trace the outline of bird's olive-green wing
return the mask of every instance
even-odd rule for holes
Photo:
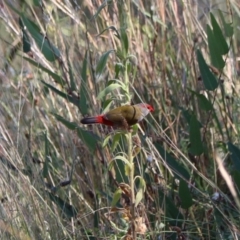
[[[124,121],[125,121],[129,124],[127,125],[132,125],[138,122],[137,116],[137,112],[135,107],[131,105],[124,105],[126,106],[122,106],[109,111],[109,112],[104,115],[108,120],[113,122],[117,124],[119,123],[120,124]]]

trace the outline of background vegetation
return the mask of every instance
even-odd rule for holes
[[[81,1],[39,0],[9,1],[0,1],[0,42],[0,165],[0,230],[1,239],[238,239],[240,235],[239,206],[240,169],[239,130],[239,44],[239,2],[230,0],[222,1],[185,1],[175,0],[163,1],[155,0],[137,1],[109,0]],[[80,124],[82,116],[98,114],[123,104],[145,102],[154,106],[155,111],[130,133],[110,129],[99,125],[86,127]]]

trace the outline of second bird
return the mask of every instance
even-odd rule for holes
[[[152,106],[148,104],[144,103],[138,103],[140,104],[132,105],[126,105],[115,108],[104,114],[96,116],[83,118],[81,121],[82,124],[101,124],[110,126],[115,127],[120,127],[127,128],[141,121],[144,117],[148,115],[148,113],[153,112],[154,110]]]

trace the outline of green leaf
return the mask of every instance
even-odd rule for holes
[[[162,157],[166,162],[169,167],[170,167],[173,172],[175,177],[179,179],[182,179],[189,180],[190,176],[189,172],[173,157],[167,152],[157,143],[154,144],[156,148]]]
[[[62,92],[51,85],[43,81],[41,81],[46,87],[50,89],[54,92],[56,93],[61,97],[62,97],[75,105],[78,106],[78,98],[72,96],[63,92]]]
[[[22,39],[23,43],[23,52],[25,53],[29,53],[27,52],[31,51],[31,46],[29,37],[26,31],[22,31],[23,33]]]
[[[128,41],[128,37],[126,33],[126,29],[125,28],[121,28],[121,34],[120,32],[121,36],[122,49],[124,50],[123,53],[123,57],[126,58],[128,53],[129,44]]]
[[[100,220],[99,205],[100,201],[99,197],[99,193],[98,193],[94,196],[96,196],[96,200],[94,202],[94,229],[99,229],[99,224],[101,224]]]
[[[136,124],[131,127],[132,129],[132,136],[136,135],[138,131],[139,126],[140,125]]]
[[[234,182],[238,188],[238,193],[240,190],[240,171],[236,170],[232,170],[234,171],[231,171],[231,175],[234,180]]]
[[[219,132],[222,136],[223,139],[224,137],[224,133],[223,132],[224,128],[223,130],[221,123],[223,121],[219,120],[219,114],[215,113],[217,112],[215,111],[212,112],[213,116],[213,117],[216,123],[217,128]]]
[[[143,198],[144,194],[144,192],[143,188],[139,188],[141,189],[138,189],[135,200],[135,207],[137,207],[139,203],[140,203]]]
[[[202,154],[204,149],[202,143],[201,135],[200,131],[200,127],[199,126],[198,121],[194,115],[192,115],[190,123],[190,142],[191,144],[189,152],[193,154],[198,156]]]
[[[100,139],[97,135],[92,133],[92,132],[87,131],[80,128],[78,128],[77,131],[78,135],[80,138],[86,145],[91,153],[94,153],[98,145],[98,142]]]
[[[166,194],[162,189],[160,189],[158,190],[159,204],[158,202],[157,206],[165,206],[164,209],[164,214],[167,220],[168,218],[170,222],[169,221],[170,226],[172,222],[172,225],[176,226],[176,224],[179,224],[179,227],[184,218],[182,214],[179,210],[179,207],[177,207],[171,198],[167,195]],[[175,220],[177,219],[178,221]]]
[[[19,18],[19,24],[21,28],[23,35],[22,34],[23,48],[23,52],[27,53],[32,50],[31,49],[30,39],[27,33],[24,28],[24,26],[21,20],[21,18]]]
[[[77,89],[73,73],[73,71],[71,63],[69,59],[69,54],[67,48],[66,50],[66,56],[68,65],[69,73],[70,84],[70,88],[69,90],[73,91],[77,91]]]
[[[57,114],[53,113],[51,114],[59,121],[65,125],[68,129],[72,130],[76,130],[78,127],[78,125],[76,123],[72,122],[70,122],[66,120],[61,116]]]
[[[223,68],[225,64],[222,57],[221,52],[219,52],[218,45],[217,46],[216,41],[217,41],[212,30],[208,24],[207,26],[207,35],[209,51],[210,52],[211,64],[218,69],[223,69]]]
[[[140,181],[140,182],[136,196],[135,201],[135,207],[137,207],[139,203],[140,203],[143,198],[145,189],[146,189],[146,185],[145,181],[142,177],[138,177],[138,178]],[[136,177],[135,180],[136,182]]]
[[[119,73],[122,72],[123,72],[124,68],[124,65],[121,63],[116,63],[115,66],[115,78],[118,78],[119,77]]]
[[[222,22],[224,29],[224,30],[226,37],[227,37],[231,38],[233,35],[233,28],[232,23],[226,23],[225,18],[223,16],[222,12],[219,10],[218,12]]]
[[[97,10],[97,11],[93,16],[93,18],[97,18],[99,14],[102,10],[104,8],[113,2],[111,1],[113,0],[105,0],[100,6]]]
[[[33,22],[22,14],[21,13],[21,18],[24,24],[27,28],[29,32],[35,41],[38,47],[41,51],[45,57],[48,61],[52,62],[61,57],[61,55],[59,51],[49,40],[49,39],[44,36],[40,33],[40,28]]]
[[[119,187],[114,193],[113,198],[111,205],[113,207],[115,207],[121,197],[122,193],[122,191]]]
[[[103,102],[102,109],[105,109],[102,111],[107,112],[110,110],[112,102],[114,101],[112,100],[114,99],[110,98],[108,99],[107,99]]]
[[[128,182],[128,179],[125,173],[125,168],[126,164],[122,161],[117,159],[115,161],[111,161],[109,164],[109,168],[110,170],[113,166],[116,173],[116,181],[119,182]]]
[[[178,108],[181,110],[183,115],[189,126],[190,126],[191,118],[193,115],[192,111],[188,109],[185,109],[181,107]],[[201,129],[202,125],[198,120],[198,124]]]
[[[86,115],[88,113],[87,98],[87,92],[86,88],[87,84],[87,64],[88,54],[86,51],[85,56],[83,62],[81,73],[81,86],[79,96],[80,94],[79,106],[80,110],[82,114],[82,115]]]
[[[125,31],[121,31],[121,38],[123,47],[124,47],[125,57],[126,59],[128,52],[128,44],[129,46],[128,41],[128,35],[126,33],[126,29],[123,30]]]
[[[179,196],[181,200],[181,206],[183,209],[187,209],[191,207],[193,204],[192,196],[191,195],[187,182],[183,180],[180,180],[179,191]]]
[[[234,166],[234,169],[238,171],[240,171],[240,149],[236,146],[230,142],[228,142],[227,145],[228,145],[228,149],[231,154],[231,159]]]
[[[123,134],[121,133],[116,133],[113,138],[113,141],[111,147],[111,151],[114,152],[114,151],[119,144],[120,142],[121,137],[123,137]]]
[[[62,86],[65,85],[65,82],[63,78],[50,70],[45,67],[39,63],[36,62],[30,58],[29,58],[23,56],[23,58],[34,66],[35,66],[40,69],[49,74],[56,82]]]
[[[51,200],[52,201],[60,208],[62,213],[67,217],[72,218],[72,217],[76,217],[78,212],[77,212],[76,208],[72,206],[72,205],[67,202],[62,200],[60,197],[56,196],[53,194],[49,192],[48,193]]]
[[[192,93],[198,98],[199,106],[200,106],[202,110],[207,111],[213,110],[213,106],[211,102],[205,97],[205,95],[197,93],[197,92],[191,90],[191,89],[187,89]]]
[[[107,135],[109,136],[106,136],[102,144],[102,148],[106,147],[111,137],[111,135]]]
[[[108,58],[111,52],[114,52],[114,50],[110,50],[108,51],[103,54],[102,55],[99,60],[96,67],[96,76],[99,76],[104,72]]]
[[[97,37],[101,35],[106,31],[109,30],[109,29],[114,31],[115,33],[115,37],[116,35],[118,39],[120,39],[120,35],[117,30],[115,26],[110,26],[106,28],[105,28],[101,33],[97,35]]]
[[[100,139],[99,137],[91,132],[84,130],[80,128],[79,127],[76,123],[67,121],[67,120],[60,116],[56,114],[52,114],[56,119],[65,125],[68,129],[73,130],[77,130],[78,135],[83,142],[88,148],[93,155],[97,147],[98,143],[98,142]]]
[[[200,108],[205,111],[208,111],[213,110],[213,106],[211,102],[202,94],[198,94],[195,96],[197,96],[199,103]]]
[[[126,157],[125,157],[121,155],[118,155],[114,157],[113,160],[120,160],[130,167],[131,167],[130,163],[129,162]]]
[[[32,0],[34,5],[40,7],[42,7],[42,0]]]
[[[213,14],[211,13],[210,12],[211,22],[212,24],[214,37],[216,41],[215,43],[219,52],[219,54],[224,55],[228,53],[229,49],[229,48],[225,39],[223,35],[222,31],[215,18]]]
[[[218,83],[215,76],[214,75],[209,69],[209,68],[204,59],[200,50],[197,50],[197,58],[201,75],[204,85],[207,90],[211,91],[215,90],[218,86]]]
[[[101,100],[105,97],[106,97],[107,94],[111,93],[116,89],[121,88],[121,85],[117,83],[112,83],[114,84],[111,84],[104,89],[98,94],[97,99]]]

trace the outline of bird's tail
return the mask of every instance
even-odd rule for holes
[[[93,117],[87,117],[82,119],[81,122],[83,124],[91,124],[102,123],[103,122],[102,117],[103,116],[97,116]]]

